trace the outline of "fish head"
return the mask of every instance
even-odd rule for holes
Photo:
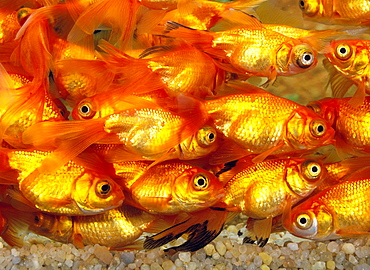
[[[291,191],[300,197],[305,197],[309,195],[315,188],[321,184],[326,174],[326,170],[321,163],[315,160],[311,159],[290,159],[289,164],[287,167],[286,181]]]
[[[103,212],[110,209],[115,208],[121,205],[124,199],[123,192],[120,187],[115,181],[108,177],[103,176],[92,173],[86,173],[79,178],[76,182],[73,198],[76,202],[79,207],[84,214],[95,214]]]
[[[368,50],[368,46],[365,45],[363,40],[354,39],[352,40],[337,40],[331,41],[330,45],[328,45],[326,51],[325,56],[330,63],[334,66],[336,70],[346,76],[358,76],[364,74],[366,69],[370,62]]]
[[[294,235],[298,237],[306,238],[307,239],[324,240],[330,236],[331,236],[334,230],[334,221],[333,214],[329,210],[325,204],[320,201],[314,200],[314,196],[313,198],[306,201],[294,207],[284,220],[283,222],[285,229]]]
[[[71,216],[59,216],[51,215],[43,213],[34,213],[29,223],[29,229],[33,232],[43,236],[55,239],[57,237],[63,236],[67,236],[71,235],[73,228],[73,221]]]
[[[328,122],[310,110],[303,110],[297,109],[291,116],[286,125],[287,132],[286,137],[291,145],[296,149],[310,149],[322,146],[331,144],[334,142],[334,138],[335,132]]]
[[[206,125],[201,128],[192,136],[188,138],[179,144],[181,151],[181,160],[197,159],[206,156],[212,152],[216,151],[219,146],[219,137],[216,130],[212,125]]]
[[[314,17],[322,13],[322,7],[321,0],[299,0],[298,3],[299,3],[299,7],[302,11],[304,17]]]
[[[308,44],[304,44],[290,40],[281,45],[280,49],[276,53],[276,60],[277,70],[280,75],[287,75],[298,74],[306,71],[316,66],[317,62],[317,52],[311,48]]]
[[[334,126],[336,121],[337,115],[337,110],[339,106],[338,101],[340,100],[333,98],[326,98],[308,103],[307,107],[323,118],[332,126]]]
[[[173,197],[182,207],[184,211],[188,212],[200,210],[211,206],[223,198],[225,194],[223,187],[221,183],[216,176],[211,173],[198,167],[194,167],[184,171],[176,180],[174,184],[173,191]]]

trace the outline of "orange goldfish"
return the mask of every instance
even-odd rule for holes
[[[163,108],[153,103],[149,106],[139,106],[124,110],[101,118],[83,121],[42,122],[34,125],[29,128],[23,133],[22,138],[23,142],[27,144],[33,144],[46,149],[56,149],[52,155],[42,166],[38,168],[38,172],[41,173],[52,170],[56,166],[60,166],[80,153],[85,149],[94,143],[115,144],[121,144],[124,150],[130,153],[145,158],[159,158],[165,156],[174,147],[195,133],[205,124],[208,119],[208,115],[204,109],[204,105],[191,97],[180,96],[166,105],[172,109]],[[43,135],[48,134],[50,140],[46,140],[44,135],[42,140],[39,136],[42,129]],[[149,105],[148,101],[145,105]]]
[[[218,179],[212,174],[202,168],[176,161],[166,161],[161,163],[149,166],[144,172],[140,172],[139,168],[142,168],[142,162],[138,163],[138,169],[139,177],[133,176],[136,180],[128,179],[123,184],[130,194],[130,199],[132,199],[135,206],[139,206],[144,209],[154,213],[171,214],[177,214],[181,212],[191,212],[204,209],[213,205],[223,197],[224,193],[222,186]],[[121,165],[125,166],[125,162]]]
[[[322,181],[325,175],[325,169],[318,161],[299,158],[291,158],[289,159],[275,159],[262,162],[255,164],[248,160],[241,161],[227,174],[237,173],[224,185],[225,193],[225,197],[221,203],[227,205],[224,207],[230,211],[241,212],[251,218],[256,219],[254,229],[258,244],[262,246],[266,244],[268,238],[271,232],[272,218],[281,214],[286,206],[288,200],[293,204],[308,196]]]
[[[217,64],[224,69],[230,72],[242,74],[249,76],[268,77],[267,82],[262,86],[267,86],[275,81],[278,76],[288,76],[304,72],[314,67],[317,62],[316,52],[309,45],[305,44],[298,40],[265,28],[255,17],[248,16],[249,20],[241,28],[240,26],[232,29],[218,32],[212,32],[190,29],[171,21],[167,22],[164,34],[167,36],[181,38],[189,42],[202,51],[210,55],[217,60]]]
[[[59,100],[57,101],[50,96],[44,85],[40,86],[37,90],[38,95],[28,98],[29,94],[34,88],[34,84],[29,76],[23,74],[27,74],[22,70],[6,64],[6,68],[10,71],[9,74],[2,65],[0,68],[0,75],[2,83],[0,83],[2,90],[0,94],[0,141],[6,140],[5,141],[17,148],[25,148],[21,141],[21,136],[24,130],[37,122],[46,120],[57,121],[65,120],[65,117],[68,117],[68,113],[64,105]],[[62,113],[66,114],[63,117]]]
[[[335,145],[338,150],[354,155],[360,155],[359,151],[369,152],[370,146],[369,119],[370,103],[370,97],[365,97],[363,104],[357,108],[350,105],[351,98],[328,98],[312,102],[308,104],[308,107],[313,109],[317,113],[319,114],[329,122],[335,130],[335,138],[336,142]]]
[[[225,77],[224,72],[215,65],[211,57],[201,52],[189,44],[181,43],[179,45],[157,46],[148,49],[142,52],[140,56],[141,59],[136,59],[127,55],[105,42],[99,46],[110,55],[102,56],[110,69],[122,74],[123,79],[127,78],[131,80],[152,76],[152,81],[159,80],[163,83],[168,94],[172,96],[182,93],[191,96],[203,98],[209,95],[213,95],[217,87],[221,85]],[[202,70],[207,70],[207,73],[203,73]]]
[[[135,25],[137,12],[140,5],[137,0],[101,0],[97,1],[91,0],[67,0],[66,5],[71,15],[75,21],[75,24],[68,35],[67,40],[75,43],[86,37],[87,35],[91,35],[101,26],[110,27],[112,31],[109,41],[113,44],[118,44],[121,49],[126,49],[129,47],[132,37]]]
[[[351,40],[336,40],[331,42],[327,53],[325,53],[327,60],[324,60],[324,65],[329,73],[329,80],[333,93],[334,97],[342,97],[354,83],[358,88],[351,101],[350,104],[354,106],[360,106],[364,100],[365,93],[370,93],[370,83],[369,85],[370,70],[368,67],[370,62],[369,55],[370,42],[366,40],[353,39]]]
[[[354,25],[368,25],[370,22],[370,5],[369,1],[365,0],[299,0],[299,6],[302,11],[304,19],[305,18],[317,21],[323,23],[331,24]]]
[[[362,235],[369,235],[370,227],[370,221],[369,216],[370,206],[368,196],[370,189],[369,170],[358,175],[339,184],[328,188],[320,192],[299,205],[295,206],[283,221],[284,227],[292,234],[303,238],[319,240],[325,240],[336,239],[346,237],[358,237]]]
[[[214,155],[212,164],[219,164],[234,160],[252,153],[261,154],[253,160],[260,161],[271,154],[276,154],[294,152],[310,149],[329,144],[333,142],[334,131],[325,120],[305,107],[294,102],[271,94],[259,88],[253,87],[249,93],[229,95],[206,101],[205,105],[210,117],[214,120],[215,128],[227,138],[233,141],[224,143]]]
[[[41,175],[35,179],[27,177],[38,168],[47,157],[50,157],[51,153],[37,150],[27,150],[1,149],[1,176],[3,184],[18,185],[20,191],[24,197],[42,211],[51,213],[71,215],[78,215],[95,214],[120,206],[124,198],[121,188],[107,175],[102,172],[98,172],[98,168],[93,168],[81,159],[76,159],[59,168],[53,173]],[[107,168],[110,165],[104,163]]]

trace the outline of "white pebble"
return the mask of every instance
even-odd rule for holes
[[[64,263],[66,266],[71,268],[73,265],[73,261],[69,259],[67,259]]]
[[[333,241],[331,242],[327,245],[328,252],[329,251],[333,253],[338,253],[339,251],[339,246],[336,242]]]
[[[287,247],[293,251],[297,251],[299,248],[297,243],[289,243],[288,242]]]
[[[344,253],[347,254],[353,254],[355,252],[355,248],[353,244],[351,243],[344,243],[341,248]]]
[[[178,256],[179,256],[179,259],[185,263],[191,262],[190,261],[191,257],[191,253],[189,252],[180,252]]]

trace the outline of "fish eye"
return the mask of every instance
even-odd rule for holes
[[[215,129],[212,127],[203,127],[197,134],[197,140],[200,145],[204,147],[207,147],[211,145],[215,142],[217,138],[217,134]]]
[[[314,120],[316,121],[312,121],[310,126],[312,135],[316,137],[322,137],[326,132],[326,126],[324,121],[320,120]]]
[[[314,180],[318,179],[321,175],[322,171],[321,165],[317,162],[312,160],[309,160],[302,163],[302,172],[306,178],[311,179],[309,180]]]
[[[193,182],[193,187],[197,190],[203,190],[207,188],[208,188],[209,184],[209,178],[205,175],[201,173],[195,176]]]
[[[341,60],[345,60],[349,59],[352,54],[352,50],[350,46],[347,44],[339,44],[336,48],[335,53],[336,57]]]
[[[312,104],[308,104],[307,107],[308,108],[315,112],[317,114],[321,114],[321,106],[318,104],[310,103]]]
[[[103,181],[98,182],[96,186],[96,192],[98,196],[104,198],[109,196],[112,190],[111,184],[106,180],[101,180]]]
[[[299,6],[303,11],[305,8],[305,1],[301,0],[299,2]]]
[[[303,68],[307,68],[311,66],[313,64],[314,60],[314,56],[312,52],[305,52],[297,59],[297,63],[299,67]]]
[[[38,227],[40,227],[42,225],[43,221],[43,215],[41,214],[36,214],[34,217],[34,225]]]
[[[311,3],[308,2],[310,1],[304,0],[299,0],[299,6],[303,13],[304,13],[309,16],[312,16],[316,14],[319,9],[319,7],[318,3],[315,3],[311,1]]]
[[[94,116],[96,112],[93,110],[92,105],[89,101],[81,101],[79,105],[78,106],[78,112],[81,117],[85,119],[89,119],[93,117]]]
[[[18,23],[22,26],[26,21],[32,12],[32,9],[28,8],[22,8],[17,11],[17,17]]]
[[[312,220],[310,216],[307,214],[299,214],[296,219],[296,223],[298,227],[298,228],[303,229],[308,229],[310,228],[312,224]]]

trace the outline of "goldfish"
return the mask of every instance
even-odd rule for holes
[[[187,251],[192,252],[204,247],[220,234],[225,224],[233,219],[238,213],[215,210],[211,208],[206,209],[189,213],[183,213],[177,216],[173,221],[174,225],[160,232],[145,239],[143,245],[144,249],[153,249],[164,245],[182,236],[184,236],[188,239],[183,243],[177,246],[172,246],[164,251]]]
[[[108,174],[108,170],[99,172],[97,167],[93,170],[97,164],[92,166],[85,162],[82,158],[67,162],[65,165],[59,168],[53,173],[41,175],[35,179],[27,177],[42,164],[43,161],[51,155],[51,152],[31,150],[1,149],[1,180],[3,184],[18,186],[21,193],[26,199],[42,211],[56,214],[77,215],[96,214],[119,206],[123,203],[124,196],[121,189]]]
[[[201,0],[179,0],[177,5],[177,9],[167,13],[164,17],[162,21],[174,21],[186,26],[189,27],[200,30],[208,30],[212,28],[223,16],[224,12],[231,9],[240,10],[247,12],[252,12],[254,7],[255,7],[266,0],[240,0],[223,3],[211,1]]]
[[[342,154],[346,153],[354,155],[361,155],[361,152],[368,152],[370,144],[369,137],[369,125],[368,123],[369,119],[368,114],[370,101],[370,97],[365,97],[363,104],[358,107],[353,107],[350,103],[351,98],[327,98],[309,103],[308,107],[313,109],[317,113],[327,120],[331,124],[335,131],[335,145],[337,150]]]
[[[318,193],[304,202],[295,206],[284,220],[283,224],[286,230],[296,236],[309,239],[322,240],[328,240],[349,237],[354,238],[369,234],[370,226],[370,222],[368,213],[370,209],[367,197],[370,188],[369,181],[369,172],[368,170],[356,175],[352,175],[350,179],[334,186],[328,188]]]
[[[94,143],[115,144],[121,144],[124,150],[130,153],[138,156],[156,158],[160,158],[164,156],[174,147],[187,138],[195,133],[205,124],[208,119],[208,115],[205,111],[202,103],[192,98],[183,96],[180,96],[166,105],[172,109],[163,108],[155,104],[148,106],[127,109],[101,118],[84,121],[40,122],[27,129],[23,134],[22,141],[27,144],[33,144],[44,149],[56,149],[53,153],[53,158],[49,157],[48,161],[44,162],[42,166],[37,169],[39,173],[50,171],[52,167],[60,166],[80,153]],[[41,140],[38,135],[42,129],[45,134],[50,134],[50,139],[46,144],[45,137]]]
[[[249,86],[249,93],[229,95],[206,101],[205,105],[208,112],[213,121],[217,131],[224,135],[230,141],[220,145],[219,149],[214,155],[213,160],[213,164],[219,164],[231,161],[250,154],[261,154],[253,160],[261,161],[271,154],[277,154],[301,151],[315,148],[321,146],[333,143],[334,132],[333,128],[321,117],[307,108],[292,101],[276,96],[256,87]],[[241,87],[247,91],[246,85],[242,83]]]
[[[131,176],[137,180],[125,179],[122,185],[128,190],[130,199],[134,202],[134,206],[140,207],[152,213],[173,214],[177,214],[181,212],[190,212],[204,209],[211,206],[221,199],[224,194],[222,186],[218,179],[214,175],[199,167],[176,161],[167,161],[152,165],[146,168],[144,172],[140,172],[143,163],[139,162],[136,170],[140,176]],[[124,162],[121,166],[127,166]],[[116,171],[118,165],[116,164]]]
[[[25,232],[31,232],[62,243],[72,243],[81,248],[87,245],[91,245],[98,244],[106,246],[110,249],[140,248],[140,243],[133,244],[141,235],[144,230],[150,230],[150,226],[157,221],[160,217],[146,212],[128,205],[123,205],[120,207],[109,210],[101,214],[90,216],[70,216],[52,215],[47,213],[37,212],[25,212],[9,207],[2,207],[0,211],[3,215],[6,222],[6,227],[1,236],[9,244],[13,246],[24,246],[24,239],[22,239]]]
[[[244,25],[227,30],[218,32],[212,32],[190,29],[172,21],[166,22],[164,33],[167,36],[179,38],[186,40],[202,51],[208,54],[213,58],[217,60],[217,64],[224,69],[230,72],[250,76],[267,77],[267,81],[262,86],[266,87],[274,82],[278,76],[288,76],[304,72],[314,67],[317,63],[317,52],[308,45],[298,40],[265,28],[255,17],[248,16],[249,18]]]
[[[143,51],[140,56],[140,59],[136,59],[116,49],[108,43],[104,42],[99,46],[105,51],[109,53],[107,56],[103,56],[104,60],[111,69],[122,74],[123,78],[127,78],[134,80],[133,78],[145,78],[149,76],[154,78],[150,81],[160,80],[171,97],[181,93],[201,98],[214,95],[217,89],[222,83],[225,76],[224,71],[217,67],[214,63],[211,57],[201,52],[189,44],[183,43],[165,46],[156,46]],[[202,70],[208,70],[206,74],[202,73]]]
[[[365,94],[370,92],[370,85],[368,84],[369,72],[368,66],[369,64],[369,47],[370,43],[366,40],[355,39],[337,40],[331,42],[327,53],[325,53],[326,59],[323,64],[329,73],[329,81],[333,92],[333,96],[339,98],[343,97],[350,87],[354,84],[358,87],[350,103],[352,106],[360,106],[364,100]]]
[[[68,117],[68,113],[65,107],[60,101],[53,98],[45,88],[45,85],[41,85],[37,90],[39,96],[34,96],[30,99],[24,99],[24,96],[29,94],[34,88],[32,77],[27,76],[23,70],[10,65],[0,66],[0,74],[3,82],[2,87],[0,107],[0,141],[5,141],[17,148],[25,148],[24,144],[21,142],[21,138],[23,131],[37,122],[50,120],[51,121],[61,121]],[[10,70],[8,73],[6,69]]]
[[[317,21],[323,23],[331,24],[354,25],[367,25],[370,23],[369,19],[370,11],[370,4],[368,1],[360,0],[299,0],[298,2],[304,18]]]
[[[140,5],[138,1],[134,0],[101,0],[97,1],[83,0],[67,0],[66,3],[68,10],[75,22],[74,25],[68,34],[67,40],[71,42],[75,43],[86,37],[87,35],[91,35],[102,25],[111,28],[112,30],[109,40],[112,44],[117,44],[121,49],[125,49],[129,48],[132,38],[136,20],[136,16]]]
[[[239,162],[229,173],[237,173],[227,181],[224,187],[225,191],[225,197],[220,204],[225,204],[225,209],[232,211],[241,212],[251,218],[256,219],[254,229],[257,239],[257,243],[262,246],[266,243],[271,231],[272,218],[282,214],[288,200],[293,204],[308,196],[321,183],[325,176],[325,169],[320,162],[314,160],[299,158],[291,158],[287,159],[274,159],[265,161],[255,164],[247,159]]]

